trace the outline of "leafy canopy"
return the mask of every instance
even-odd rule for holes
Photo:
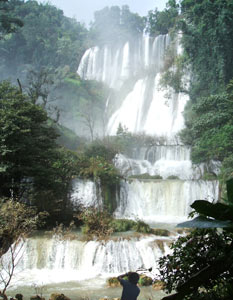
[[[41,106],[33,104],[28,97],[8,82],[2,82],[0,85],[0,180],[0,196],[4,197],[11,198],[17,201],[25,201],[28,203],[36,205],[39,211],[46,211],[50,213],[51,220],[55,219],[58,221],[67,217],[66,214],[71,214],[69,203],[69,192],[71,188],[71,180],[74,175],[78,173],[75,169],[77,159],[76,155],[66,150],[61,148],[56,144],[57,134],[55,130],[49,125],[47,115]]]
[[[233,123],[232,119],[233,111],[233,95],[231,91],[223,93],[201,98],[200,97],[196,103],[192,104],[190,112],[187,109],[186,128],[181,133],[181,137],[184,143],[192,145],[191,159],[195,163],[209,162],[210,160],[221,161],[223,165],[228,167],[230,171],[227,171],[225,176],[231,176],[231,171],[230,170],[233,166],[232,162],[233,160]]]
[[[55,69],[67,67],[72,71],[76,71],[82,55],[86,48],[87,29],[81,24],[75,20],[64,16],[62,10],[58,9],[47,2],[43,4],[36,1],[14,0],[9,0],[7,4],[11,14],[14,18],[18,18],[23,21],[24,26],[20,28],[13,34],[9,34],[5,39],[0,41],[0,57],[1,55],[0,66],[1,74],[5,76],[23,79],[25,75],[25,70],[29,69],[38,70],[43,67],[49,67]]]
[[[137,36],[142,33],[145,27],[145,18],[140,16],[136,13],[132,13],[127,5],[123,5],[121,8],[117,6],[106,7],[101,10],[95,12],[94,17],[94,21],[91,25],[90,32],[90,36],[98,45],[103,44],[109,43],[126,42],[133,37]]]

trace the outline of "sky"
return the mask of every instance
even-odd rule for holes
[[[99,10],[107,6],[116,6],[128,5],[131,11],[137,13],[142,16],[147,15],[148,11],[157,8],[162,11],[165,7],[167,0],[56,0],[42,1],[42,0],[38,2],[48,2],[53,5],[63,10],[65,15],[69,17],[76,17],[77,21],[85,23],[87,26],[93,20],[94,16],[94,11]]]

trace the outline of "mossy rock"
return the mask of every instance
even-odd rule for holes
[[[164,287],[164,282],[159,280],[158,279],[155,283],[154,282],[152,286],[154,290],[162,290]]]
[[[116,278],[118,277],[111,277],[107,279],[107,285],[110,287],[116,287],[120,286],[120,283],[118,279]],[[128,276],[126,276],[122,278],[125,280],[128,280]]]
[[[120,286],[120,283],[118,279],[116,278],[118,277],[110,277],[112,278],[108,278],[107,281],[107,285],[110,287],[115,287]]]
[[[70,298],[69,298],[63,294],[54,293],[50,295],[50,300],[70,300]]]
[[[180,178],[178,176],[174,175],[171,175],[166,178],[169,180],[179,180]]]
[[[41,297],[38,295],[30,297],[30,300],[45,300],[45,298]]]
[[[164,229],[152,229],[152,233],[155,235],[162,236],[169,236],[170,234],[170,232],[168,230]]]
[[[139,279],[139,285],[142,286],[148,286],[152,285],[153,281],[152,278],[144,275],[141,275]]]
[[[148,234],[152,233],[152,230],[148,224],[141,220],[137,220],[135,223],[134,227],[132,228],[137,232],[142,233],[146,233]]]
[[[151,175],[147,173],[143,173],[143,174],[132,175],[128,177],[131,179],[143,179],[141,180],[146,179],[163,179],[163,177],[159,175]]]

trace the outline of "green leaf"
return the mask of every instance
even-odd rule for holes
[[[197,217],[192,220],[177,224],[176,228],[177,227],[190,228],[226,228],[233,227],[233,222],[229,221],[225,221],[210,219],[202,216],[198,216],[200,217]]]
[[[197,200],[190,206],[197,212],[202,215],[217,219],[218,220],[232,220],[233,222],[233,207],[230,206],[222,203],[218,203],[214,204],[204,200]]]

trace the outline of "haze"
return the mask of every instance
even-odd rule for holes
[[[48,2],[63,10],[65,15],[69,17],[74,17],[80,22],[84,22],[87,26],[94,18],[94,12],[103,8],[107,6],[117,6],[128,5],[131,11],[137,13],[142,16],[147,15],[148,11],[157,8],[162,11],[165,7],[167,0],[51,0]],[[39,2],[44,2],[43,0]]]

